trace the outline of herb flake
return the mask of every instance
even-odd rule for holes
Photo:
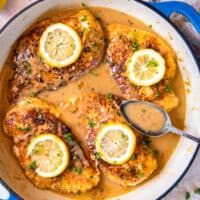
[[[165,90],[165,92],[171,92],[172,91],[172,87],[171,84],[167,84]]]
[[[31,97],[36,97],[37,93],[37,92],[32,91],[31,93]]]
[[[154,60],[150,60],[148,63],[149,66],[152,67],[157,67],[158,65],[158,63]]]
[[[86,21],[86,16],[84,15],[85,16],[81,16],[80,21],[82,22]]]
[[[32,130],[33,129],[29,126],[27,127],[18,127],[18,130],[21,131],[25,132],[26,133]]]
[[[196,188],[194,191],[194,193],[200,195],[200,188]]]
[[[130,159],[131,160],[136,160],[136,158],[135,154],[133,154]]]
[[[28,169],[34,170],[34,168],[35,170],[37,166],[36,165],[36,161],[33,161],[29,166],[28,164]]]
[[[82,7],[87,7],[87,6],[83,1],[82,3]]]
[[[140,45],[136,42],[133,42],[132,45],[132,49],[134,50],[138,50],[139,46]]]
[[[69,132],[64,135],[64,136],[67,141],[72,141],[72,136],[70,132]]]
[[[97,124],[93,121],[88,121],[88,125],[91,127],[93,127]]]
[[[101,156],[99,152],[96,152],[96,158],[99,159],[101,158]]]
[[[29,62],[28,61],[24,61],[23,64],[26,70],[27,74],[31,74],[32,72],[31,66]]]
[[[109,93],[106,95],[106,99],[111,101],[113,98],[113,94]]]
[[[190,193],[188,192],[186,192],[185,196],[185,200],[190,200]]]
[[[81,174],[83,170],[82,167],[75,167],[74,170],[77,174]]]

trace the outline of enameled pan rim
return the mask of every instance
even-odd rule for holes
[[[149,8],[155,12],[160,15],[160,17],[165,19],[165,21],[173,27],[183,40],[188,48],[189,53],[191,54],[195,62],[196,66],[198,66],[198,71],[200,75],[200,63],[197,59],[191,46],[188,40],[186,39],[181,31],[166,17],[160,12],[154,8],[149,5],[148,3],[142,2],[138,0],[134,0],[137,1],[139,3],[144,5]],[[157,200],[161,199],[165,197],[181,180],[187,172],[191,166],[200,148],[200,143],[196,148],[194,153],[190,160],[189,164],[183,172],[169,188],[162,194],[157,198]],[[40,3],[46,0],[38,0],[30,4],[21,10],[12,17],[0,30],[0,34],[2,34],[3,33],[5,29],[7,29],[12,22],[23,13],[39,3]],[[0,176],[0,182],[6,189],[14,194],[16,198],[20,199],[24,199],[18,194],[4,182],[4,181]]]

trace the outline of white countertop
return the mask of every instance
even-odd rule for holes
[[[194,194],[194,189],[198,187],[200,188],[200,151],[199,151],[192,165],[187,173],[184,177],[179,183],[164,199],[165,200],[184,200],[185,198],[185,194],[187,191],[190,192],[191,197],[190,200],[200,200],[200,195],[198,195]],[[33,0],[8,0],[6,7],[1,11],[0,12],[0,28],[15,14],[24,7],[33,2],[35,1]],[[189,38],[191,42],[196,44],[196,51],[198,55],[199,59],[200,57],[200,34],[193,32],[191,34],[191,27],[189,23],[184,20],[180,19],[183,17],[178,16],[174,16],[174,21],[182,26],[182,29]],[[200,0],[181,0],[194,5],[199,12],[200,12]],[[0,185],[0,199],[2,199],[4,194],[5,195],[7,194],[6,193]]]

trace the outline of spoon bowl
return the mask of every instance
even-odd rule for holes
[[[120,107],[120,111],[125,120],[129,123],[128,124],[139,132],[147,136],[154,137],[156,137],[164,135],[169,132],[175,133],[182,136],[186,137],[198,143],[200,143],[200,138],[198,138],[179,129],[173,126],[169,116],[167,112],[163,110],[160,106],[151,102],[140,100],[128,100],[130,101],[125,101],[121,103]],[[156,121],[161,122],[163,123],[157,124],[155,123]],[[160,127],[155,129],[155,126]]]

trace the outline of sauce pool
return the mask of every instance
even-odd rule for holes
[[[166,120],[166,119],[162,112],[155,107],[145,103],[141,102],[137,102],[135,103],[131,103],[127,104],[125,108],[125,112],[131,122],[141,129],[145,132],[157,132],[163,128],[165,124]]]

